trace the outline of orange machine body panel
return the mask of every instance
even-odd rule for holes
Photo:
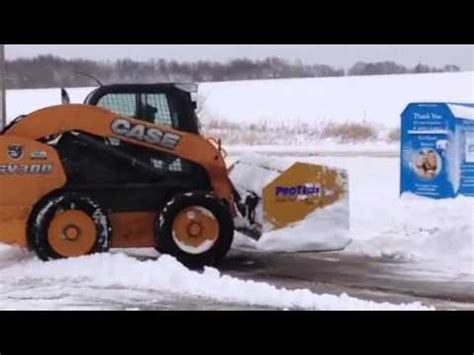
[[[58,155],[54,148],[36,141],[22,137],[10,136],[1,136],[0,141],[0,222],[1,240],[6,243],[26,246],[26,227],[30,213],[34,205],[44,196],[50,192],[62,187],[66,181],[66,177]]]
[[[52,106],[34,112],[22,119],[5,132],[3,136],[11,135],[29,138],[33,140],[70,131],[80,131],[99,136],[116,138],[131,143],[167,152],[200,165],[207,171],[213,189],[217,196],[228,201],[233,213],[235,213],[232,186],[227,174],[225,162],[219,150],[211,142],[199,135],[180,131],[158,125],[148,123],[137,119],[121,117],[110,111],[94,106],[78,104],[71,104],[67,105]],[[163,135],[170,134],[180,137],[177,143],[172,149],[167,147],[118,133],[112,129],[115,120],[129,121],[130,127],[144,128],[145,130],[152,129],[158,129]]]
[[[154,222],[158,212],[150,212],[135,212],[113,213],[109,215],[112,227],[112,235],[111,248],[129,248],[152,247],[155,245],[154,236]]]

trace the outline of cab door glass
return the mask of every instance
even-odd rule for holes
[[[175,113],[172,112],[167,95],[163,93],[145,93],[140,95],[141,99],[140,105],[141,109],[141,113],[140,115],[141,119],[147,122],[174,128],[178,128],[178,121]],[[156,169],[163,169],[171,171],[183,171],[183,163],[182,159],[175,157],[177,158],[171,160],[153,159],[153,164]]]
[[[148,122],[162,125],[174,128],[178,128],[178,122],[176,113],[171,109],[167,95],[163,93],[154,93],[150,94],[141,94],[141,115],[142,119]]]
[[[101,97],[97,103],[97,106],[104,108],[117,114],[123,116],[135,118],[137,115],[137,102],[135,94],[120,93],[108,94]]]
[[[167,95],[163,93],[147,94],[123,93],[105,94],[99,99],[97,106],[102,107],[119,115],[133,118],[152,123],[174,128],[178,128],[177,112],[173,113],[170,107]],[[171,159],[169,157],[165,159],[159,152],[150,160],[155,169],[173,171],[183,171],[183,163],[182,159],[175,157]]]

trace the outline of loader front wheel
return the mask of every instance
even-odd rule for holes
[[[172,255],[188,267],[197,268],[207,265],[216,265],[227,253],[232,243],[234,230],[233,219],[227,204],[209,193],[199,192],[193,192],[177,195],[172,198],[158,215],[155,225],[155,239],[156,249],[161,253]]]
[[[111,225],[109,220],[100,207],[93,199],[86,195],[72,192],[65,192],[51,195],[40,202],[31,215],[28,230],[28,238],[30,247],[40,259],[45,261],[55,259],[74,257],[107,251],[110,245]]]

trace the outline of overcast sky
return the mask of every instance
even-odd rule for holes
[[[83,58],[103,60],[111,60],[129,58],[136,60],[147,60],[151,58],[174,59],[180,61],[193,61],[202,60],[225,61],[236,58],[243,58],[260,59],[270,56],[277,56],[291,60],[299,59],[306,63],[328,64],[335,67],[346,69],[358,61],[377,61],[392,60],[407,66],[414,66],[419,63],[440,67],[449,64],[456,64],[463,70],[474,70],[474,45],[469,45],[8,45],[5,50],[7,59],[34,56],[40,54],[52,54],[67,58]]]

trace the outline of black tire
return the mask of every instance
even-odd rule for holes
[[[35,208],[30,216],[27,231],[27,236],[30,249],[32,249],[40,259],[44,261],[67,258],[53,250],[48,240],[48,228],[54,217],[58,212],[69,210],[78,210],[83,212],[89,216],[94,222],[96,230],[96,235],[94,245],[85,255],[109,251],[110,245],[112,230],[110,221],[108,217],[103,211],[98,203],[88,196],[84,194],[75,192],[57,192],[47,196],[41,200]]]
[[[155,247],[160,253],[172,255],[185,265],[192,268],[199,268],[205,266],[215,266],[224,258],[231,246],[234,232],[234,225],[232,216],[230,212],[228,204],[212,195],[214,194],[203,192],[190,192],[176,195],[170,200],[158,215],[155,224]],[[198,254],[191,254],[181,249],[175,241],[173,237],[173,232],[172,228],[174,220],[178,213],[191,206],[197,206],[202,207],[211,212],[218,222],[219,228],[218,238],[209,250]]]

